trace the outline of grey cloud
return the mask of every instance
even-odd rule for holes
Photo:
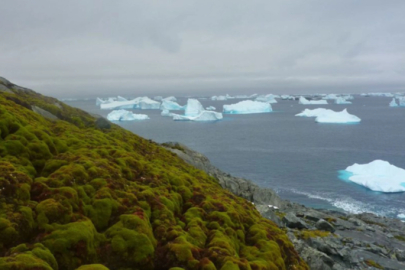
[[[138,1],[74,0],[66,2],[47,0],[4,0],[0,12],[0,75],[18,83],[55,96],[89,95],[114,93],[177,92],[205,94],[226,91],[260,91],[317,92],[321,89],[325,92],[332,92],[337,90],[357,92],[369,89],[393,91],[405,91],[404,67],[405,63],[405,18],[403,14],[405,2],[400,0],[325,1],[321,0],[259,1],[226,0],[222,1]]]

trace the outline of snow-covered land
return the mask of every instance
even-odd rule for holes
[[[139,97],[132,100],[124,101],[115,101],[107,103],[100,104],[100,108],[103,109],[108,109],[112,110],[117,109],[160,109],[160,102],[155,101],[147,97]]]
[[[405,192],[405,170],[397,167],[393,165],[386,161],[380,160],[375,160],[367,164],[355,164],[348,167],[340,173],[340,178],[351,181],[355,183],[363,186],[375,191],[385,192],[389,193],[394,192]]]
[[[352,104],[352,102],[346,100],[345,98],[341,97],[337,97],[335,100],[335,104]]]
[[[185,108],[185,106],[182,106],[180,105],[176,102],[170,100],[164,99],[162,100],[161,109],[164,110],[184,110]]]
[[[135,114],[130,111],[124,110],[114,110],[107,115],[107,119],[111,121],[126,121],[141,120],[145,120],[150,118],[147,115],[143,114]]]
[[[256,101],[246,100],[236,103],[237,104],[225,105],[223,107],[223,112],[229,114],[241,114],[260,113],[264,113],[271,112],[272,110],[272,106],[268,103],[260,102]]]
[[[319,123],[357,123],[361,121],[361,119],[354,115],[349,114],[346,109],[340,112],[336,112],[330,109],[318,108],[319,109],[309,110],[311,109],[306,109],[302,112],[296,115],[296,116],[307,117],[316,117],[315,121]]]
[[[299,104],[306,105],[321,105],[328,104],[327,100],[308,100],[304,97],[301,96],[299,99]]]

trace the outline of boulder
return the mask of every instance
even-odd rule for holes
[[[335,230],[334,226],[328,222],[323,219],[321,219],[316,222],[315,227],[319,230],[328,231],[333,233]]]

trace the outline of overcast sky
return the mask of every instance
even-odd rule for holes
[[[61,97],[122,94],[188,93],[192,94],[275,93],[393,91],[405,91],[405,0],[279,0],[247,0],[195,1],[191,0],[155,1],[123,0],[117,1],[95,0],[72,0],[66,1],[44,0],[2,0],[0,10],[0,75],[17,84],[28,87],[45,94]]]

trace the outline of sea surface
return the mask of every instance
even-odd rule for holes
[[[233,175],[249,179],[260,186],[274,189],[283,198],[312,207],[343,210],[354,213],[371,212],[385,216],[395,217],[399,214],[405,214],[405,193],[388,194],[371,191],[359,185],[338,179],[338,172],[355,163],[368,163],[377,159],[385,160],[394,165],[405,169],[405,108],[390,108],[388,104],[393,98],[356,96],[351,105],[299,105],[297,101],[280,101],[276,104],[272,104],[273,113],[238,115],[224,115],[223,121],[209,122],[174,121],[169,117],[160,117],[160,110],[138,110],[133,112],[148,114],[151,120],[130,122],[117,122],[120,126],[141,136],[159,142],[177,141],[206,155],[215,166]],[[295,117],[306,108],[328,108],[336,111],[347,108],[349,112],[363,119],[360,124],[317,124],[313,118]],[[87,100],[65,101],[69,105],[77,107],[89,112],[105,116],[111,111],[99,109],[95,104],[95,99]],[[222,105],[235,103],[241,100],[213,101],[206,99],[199,99],[204,106],[213,106],[222,112]],[[185,104],[187,99],[178,97],[178,103]]]

